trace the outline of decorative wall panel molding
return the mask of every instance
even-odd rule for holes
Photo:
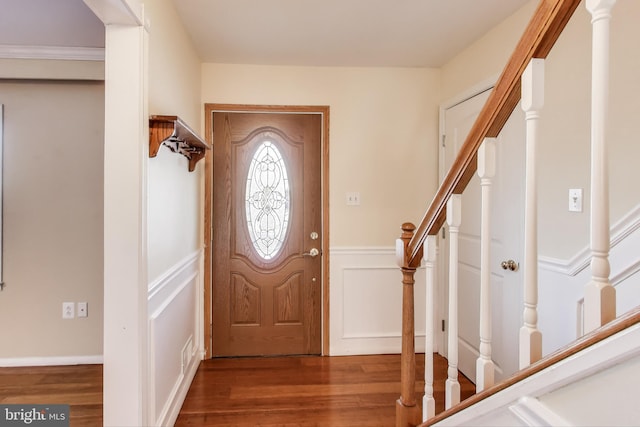
[[[401,352],[401,326],[402,276],[396,260],[394,247],[344,247],[330,249],[331,262],[330,271],[330,302],[331,336],[330,351],[331,355],[376,354],[392,354]],[[424,351],[425,303],[425,268],[420,268],[416,275],[415,295],[416,303],[416,348],[418,352]]]
[[[201,341],[202,329],[202,302],[200,266],[203,253],[201,250],[186,257],[150,284],[148,294],[149,332],[149,389],[151,393],[149,413],[154,425],[172,425],[175,421],[202,357]]]
[[[539,326],[543,336],[543,354],[548,354],[567,344],[583,334],[583,312],[584,288],[590,279],[590,253],[588,248],[585,248],[569,260],[559,260],[540,257],[538,278],[539,284]],[[611,228],[610,279],[616,290],[617,305],[616,310],[619,316],[640,303],[640,253],[637,249],[640,245],[640,204]]]

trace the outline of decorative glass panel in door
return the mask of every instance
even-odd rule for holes
[[[279,252],[287,235],[290,209],[290,194],[286,166],[280,152],[272,141],[266,139],[257,149],[251,161],[246,182],[246,201],[245,206],[248,230],[255,250],[265,260],[271,259]]]

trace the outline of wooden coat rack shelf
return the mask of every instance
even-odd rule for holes
[[[185,123],[178,116],[151,115],[149,119],[149,134],[150,136],[149,157],[155,157],[163,143],[173,152],[183,154],[189,161],[188,167],[190,172],[194,170],[197,162],[205,156],[205,150],[210,148],[208,144],[200,137]]]

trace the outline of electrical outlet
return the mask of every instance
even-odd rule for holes
[[[360,193],[358,192],[349,192],[347,193],[346,194],[346,199],[347,205],[353,206],[357,206],[360,205]]]
[[[63,302],[62,307],[62,318],[65,319],[73,319],[75,316],[75,304],[72,302]]]
[[[77,317],[80,318],[84,318],[88,317],[88,306],[87,302],[78,302],[77,305]]]

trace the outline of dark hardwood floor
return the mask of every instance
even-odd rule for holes
[[[371,356],[255,358],[239,359],[215,359],[202,362],[179,415],[176,426],[368,426],[393,426],[395,422],[395,402],[400,393],[400,355],[375,355]],[[446,379],[446,360],[436,356],[434,360],[436,367],[434,386],[438,413],[444,409],[444,383]],[[416,375],[417,379],[416,388],[420,407],[424,389],[424,355],[418,355]],[[475,387],[468,379],[460,375],[462,398],[467,398],[475,393]]]
[[[6,368],[0,368],[0,403],[5,404],[70,404],[70,426],[102,426],[102,365],[75,365],[73,366],[18,367]]]
[[[395,422],[395,402],[400,393],[400,355],[374,355],[370,356],[248,358],[206,360],[201,363],[176,423],[177,426],[370,426],[393,426]],[[102,426],[102,365],[81,365],[75,366],[0,368],[0,403],[49,404],[70,404],[71,426]],[[446,360],[435,355],[435,372],[434,391],[437,403],[436,412],[442,411],[444,402],[444,382],[446,378]],[[424,355],[418,355],[416,372],[418,401],[420,406],[424,388]],[[467,398],[475,392],[474,384],[460,374],[462,398]]]

